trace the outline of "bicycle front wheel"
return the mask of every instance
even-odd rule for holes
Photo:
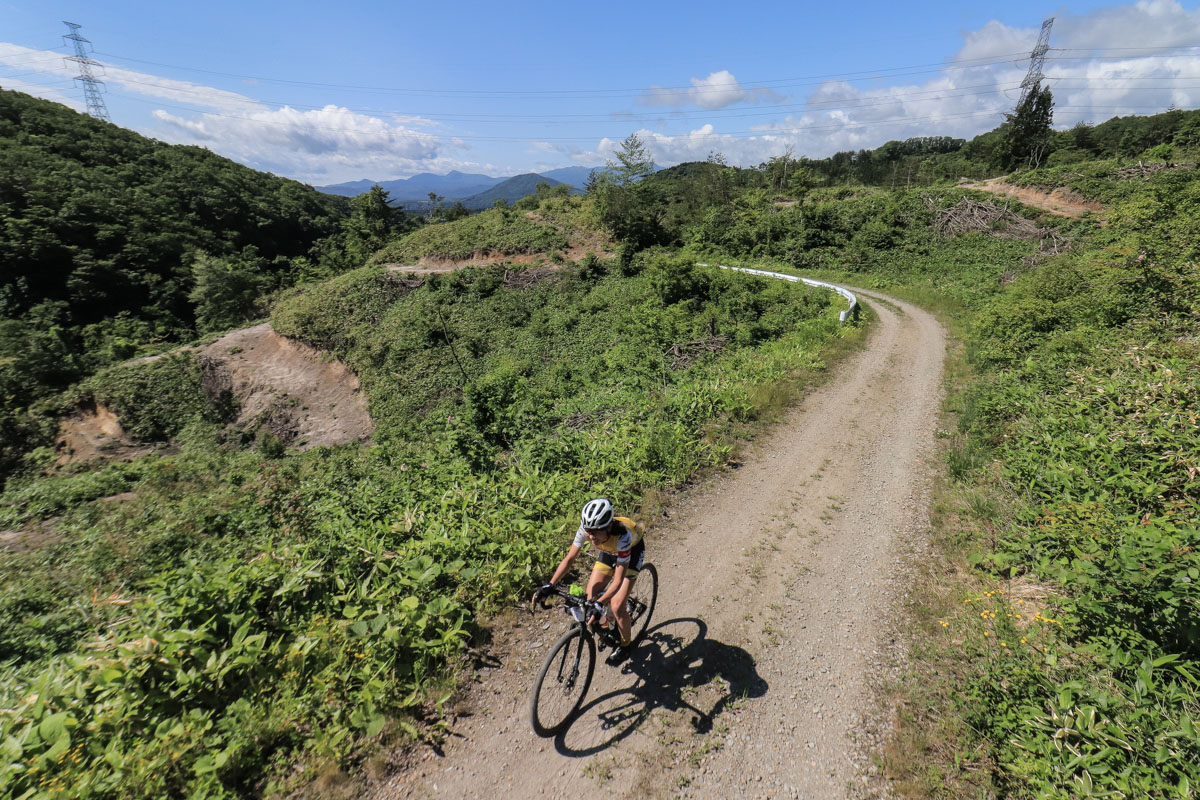
[[[534,730],[539,736],[550,737],[564,730],[582,703],[593,676],[596,658],[596,647],[593,639],[577,626],[569,630],[553,645],[536,679],[530,700],[530,718]]]
[[[631,631],[632,643],[638,643],[644,636],[654,610],[658,591],[658,577],[656,568],[651,564],[646,563],[639,572],[637,578],[627,600],[627,604],[632,622]]]

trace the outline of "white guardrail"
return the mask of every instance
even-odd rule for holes
[[[801,282],[810,286],[829,289],[836,292],[849,301],[849,307],[839,313],[839,321],[844,322],[858,311],[859,306],[856,296],[851,292],[843,287],[822,281],[774,272],[749,268],[735,267],[717,264],[718,268],[759,276],[779,279],[790,282]],[[697,263],[696,266],[707,267],[714,266],[706,263]]]

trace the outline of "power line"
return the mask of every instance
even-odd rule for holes
[[[623,121],[657,121],[668,118],[674,121],[702,118],[706,120],[776,116],[780,113],[798,110],[816,110],[853,109],[910,102],[929,102],[1007,92],[1010,88],[988,83],[958,87],[879,93],[849,100],[811,100],[803,103],[774,105],[768,111],[678,111],[621,115]],[[614,119],[612,114],[527,114],[441,113],[402,109],[355,106],[337,106],[338,110],[375,114],[384,114],[413,117],[431,121],[501,123],[575,124],[590,121]],[[308,104],[289,101],[238,96],[228,99],[228,103],[240,102],[247,105],[283,107],[314,110],[325,109],[329,104]],[[207,104],[212,105],[211,92],[129,79],[120,79],[120,83],[151,87],[173,95],[194,95],[204,97]],[[1092,81],[1117,80],[1062,76],[1041,76],[1048,80]],[[1131,80],[1193,80],[1199,76],[1189,76],[1148,78]]]
[[[651,90],[672,93],[691,93],[699,89],[737,86],[746,89],[788,88],[792,86],[816,85],[803,81],[815,81],[819,84],[837,78],[852,78],[895,77],[954,69],[961,70],[1022,61],[1026,57],[1024,52],[953,61],[946,61],[869,70],[754,81],[737,81],[684,86],[593,89],[559,89],[537,90],[425,89],[421,88],[372,86],[302,81],[208,70],[134,58],[97,51],[97,55],[127,61],[240,79],[324,88],[336,88],[389,93],[432,95],[510,98],[514,96],[535,97],[549,95],[560,95],[549,99],[575,99],[572,95],[639,96]],[[926,67],[937,67],[938,69],[910,72]]]
[[[763,116],[775,116],[784,111],[833,108],[846,109],[901,103],[910,100],[924,102],[1007,92],[1008,88],[996,88],[996,84],[990,83],[944,89],[919,90],[848,100],[807,101],[803,103],[775,105],[770,111],[755,112],[690,111],[669,113],[671,120],[684,120],[695,117],[714,119]],[[544,124],[550,122],[570,123],[613,119],[613,114],[567,114],[545,115],[491,114],[448,114],[370,107],[338,106],[338,110],[417,117],[424,119],[457,122],[500,122],[515,123],[535,121]],[[326,108],[328,104],[309,104],[244,97],[240,101],[248,104],[317,110]],[[212,98],[208,92],[120,78],[119,83],[147,86],[175,94],[191,94]],[[628,121],[654,121],[662,119],[664,114],[623,114],[622,119]],[[968,90],[986,89],[978,92]]]

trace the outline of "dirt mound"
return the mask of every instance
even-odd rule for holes
[[[231,332],[202,350],[202,355],[222,363],[229,372],[232,392],[241,409],[234,427],[250,430],[266,427],[285,444],[300,449],[365,440],[371,436],[373,426],[356,376],[340,362],[307,345],[280,336],[265,323]]]
[[[34,549],[61,541],[62,536],[57,529],[58,517],[31,524],[29,528],[22,530],[10,530],[0,531],[0,551],[7,550],[11,552],[18,553]]]
[[[962,188],[973,189],[1015,198],[1027,205],[1039,208],[1056,215],[1076,219],[1088,214],[1102,211],[1103,207],[1100,203],[1088,200],[1069,190],[1061,187],[1048,192],[1026,187],[1005,183],[1006,177],[999,177],[976,183],[963,183]]]
[[[79,408],[60,424],[59,435],[54,448],[58,454],[55,463],[56,468],[101,458],[108,460],[119,459],[129,460],[146,454],[156,449],[153,445],[136,442],[125,432],[118,419],[111,410],[100,404],[89,404]]]
[[[216,381],[222,385],[204,387],[212,395],[228,391],[239,406],[239,415],[230,427],[253,433],[264,427],[285,445],[301,450],[368,439],[374,430],[356,376],[337,360],[309,346],[281,337],[267,323],[231,332],[204,348],[191,348],[205,364],[206,381]],[[162,444],[135,442],[124,430],[114,412],[100,404],[91,404],[81,407],[61,423],[56,447],[58,467],[100,459],[132,459],[166,447]],[[130,362],[135,364],[163,357],[154,356]]]

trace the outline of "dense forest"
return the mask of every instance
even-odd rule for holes
[[[447,669],[491,613],[524,594],[554,562],[578,497],[603,492],[630,508],[727,462],[734,448],[786,405],[837,349],[860,343],[870,320],[840,328],[834,296],[695,266],[712,260],[811,273],[908,296],[939,309],[964,343],[951,392],[943,518],[937,533],[940,594],[915,598],[913,670],[897,730],[922,746],[891,748],[885,767],[898,790],[913,796],[1190,796],[1200,778],[1200,593],[1197,343],[1200,112],[1177,111],[1052,131],[1049,92],[1039,91],[1001,127],[969,141],[930,136],[815,160],[784,153],[754,168],[729,167],[722,156],[656,171],[638,137],[629,137],[579,197],[546,186],[513,206],[419,220],[393,207],[379,187],[345,203],[194,148],[165,146],[37,99],[2,92],[0,354],[5,482],[0,528],[47,533],[38,547],[0,551],[0,777],[13,797],[287,797],[305,782],[297,763],[353,772],[382,747],[437,736]],[[337,357],[357,374],[376,428],[373,443],[293,451],[266,437],[231,437],[187,355],[142,363],[127,358],[266,317],[277,332]],[[129,431],[174,447],[150,455],[55,468],[43,449],[71,404],[109,399]],[[1084,218],[1059,218],[958,184],[1013,171],[1011,184],[1065,190],[1099,209]],[[440,275],[404,275],[383,266],[429,259],[468,262],[490,260]],[[1038,616],[1019,624],[1013,585],[1038,586]]]

